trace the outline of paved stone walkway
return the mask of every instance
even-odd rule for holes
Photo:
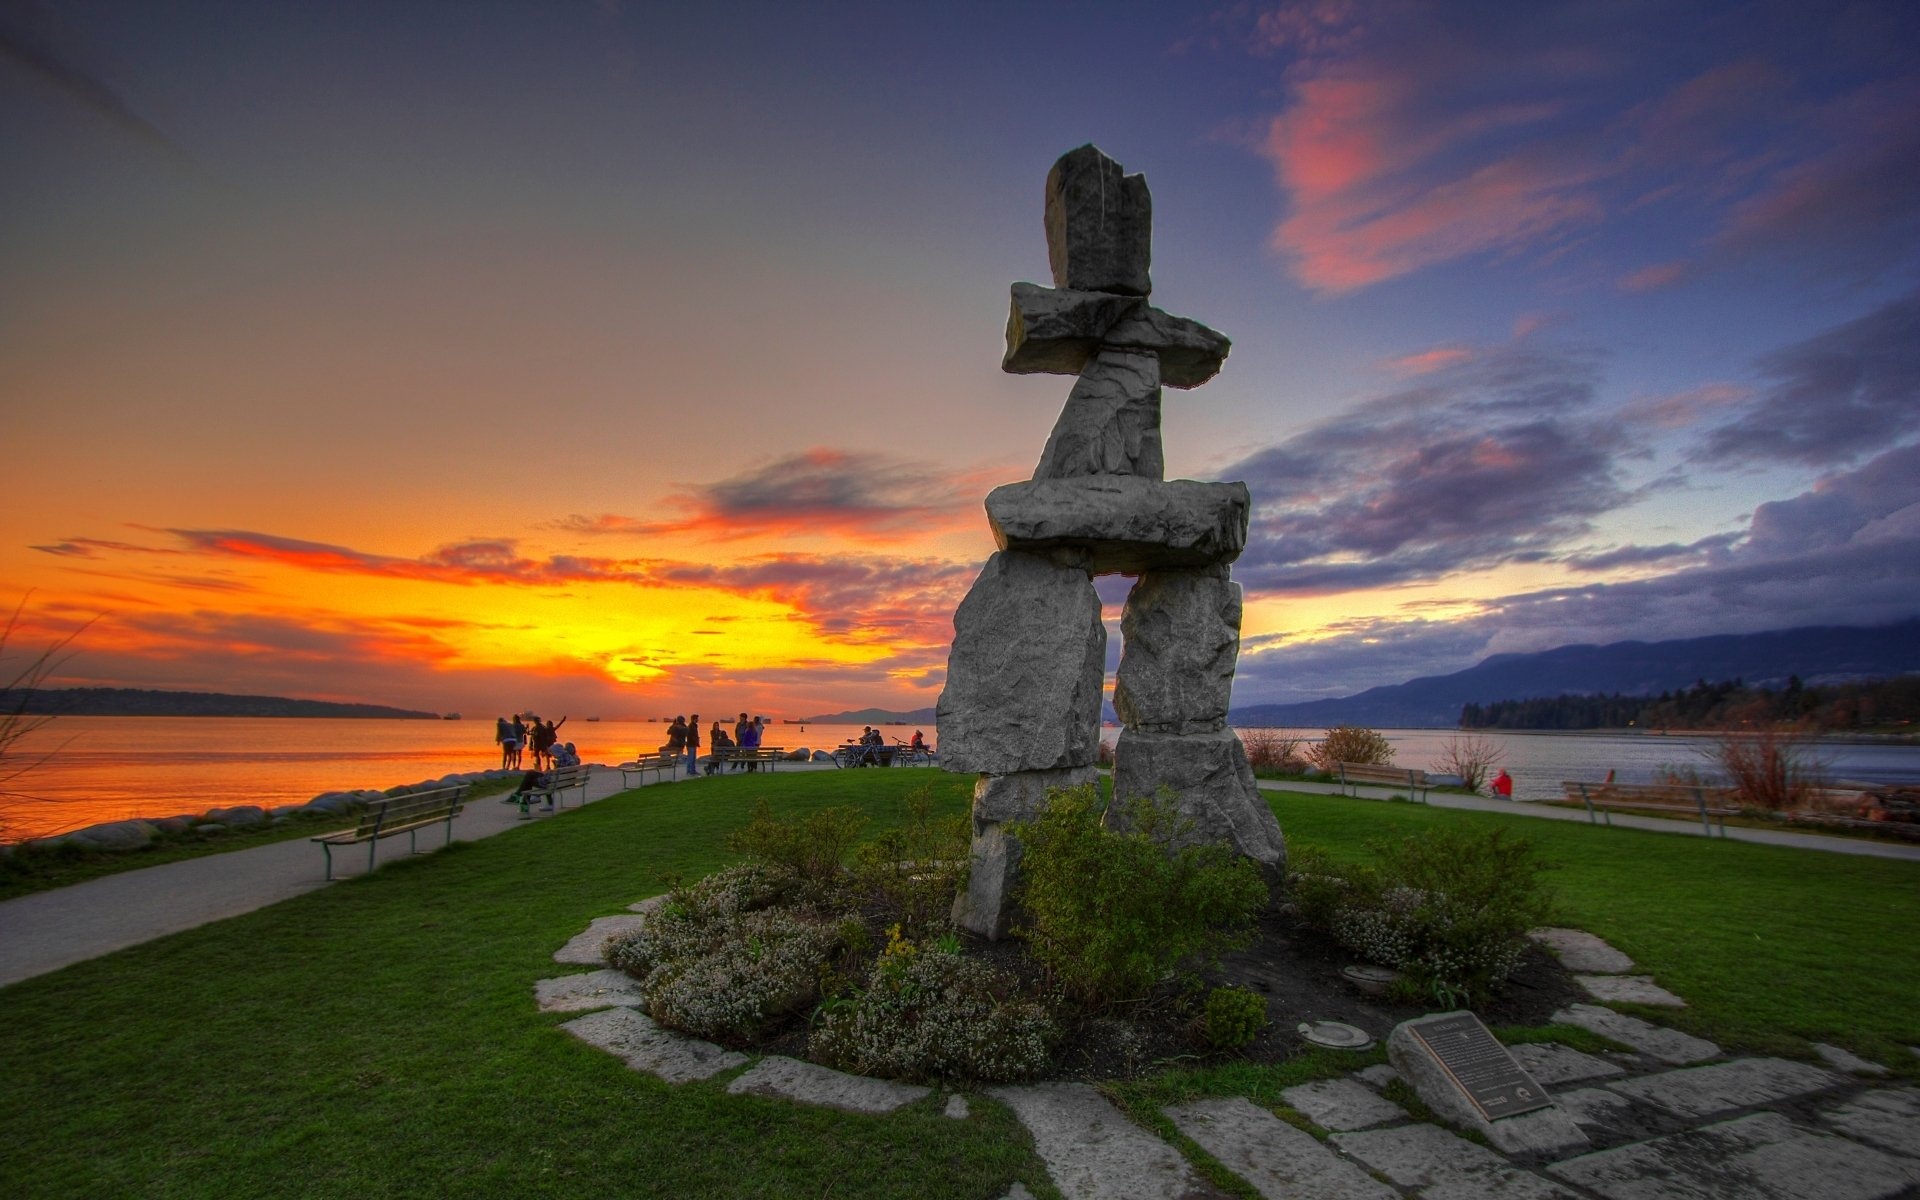
[[[1180,1133],[1263,1197],[1340,1200],[1914,1200],[1920,1197],[1920,1088],[1880,1083],[1887,1069],[1828,1047],[1827,1066],[1765,1057],[1728,1058],[1713,1043],[1596,1005],[1578,1004],[1553,1015],[1554,1022],[1594,1031],[1622,1048],[1597,1056],[1556,1044],[1516,1045],[1513,1054],[1588,1139],[1589,1147],[1566,1155],[1508,1155],[1416,1117],[1382,1092],[1398,1077],[1385,1065],[1288,1089],[1278,1110],[1242,1097],[1210,1098],[1171,1107],[1164,1114]],[[633,905],[634,913],[600,918],[554,956],[557,962],[603,968],[539,982],[534,999],[542,1011],[596,1010],[560,1028],[672,1083],[712,1079],[743,1067],[725,1090],[881,1116],[912,1104],[935,1104],[952,1120],[971,1119],[968,1097],[887,1081],[867,1079],[781,1056],[749,1057],[662,1029],[639,1010],[628,980],[606,967],[597,947],[643,919],[659,898]],[[1092,1087],[1078,1082],[992,1087],[977,1095],[1006,1105],[1027,1129],[1050,1181],[1069,1200],[1183,1200],[1220,1195],[1179,1148],[1129,1120]],[[1534,938],[1596,981],[1631,979],[1659,988],[1616,949],[1580,930],[1540,930]],[[1031,1197],[1017,1182],[1000,1200]]]

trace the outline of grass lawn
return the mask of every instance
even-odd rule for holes
[[[242,917],[139,946],[3,990],[0,1194],[27,1196],[516,1196],[567,1195],[990,1197],[1021,1180],[1038,1195],[1053,1195],[1024,1131],[999,1107],[977,1099],[969,1122],[944,1119],[939,1095],[886,1118],[862,1117],[725,1094],[723,1084],[664,1085],[557,1031],[568,1016],[534,1011],[533,982],[566,971],[550,955],[588,921],[662,889],[665,874],[696,877],[726,860],[721,840],[760,795],[786,813],[851,802],[872,814],[871,832],[893,821],[906,788],[932,787],[944,812],[964,812],[972,781],[925,769],[739,776],[629,793],[493,839],[462,844]],[[1273,799],[1288,837],[1349,853],[1371,838],[1446,825],[1515,825],[1554,859],[1569,921],[1603,935],[1695,1004],[1681,1023],[1730,1044],[1805,1051],[1797,1036],[1833,1041],[1897,1062],[1889,1048],[1920,1042],[1920,1017],[1911,1001],[1920,978],[1904,917],[1920,910],[1920,866],[1903,863],[1328,797],[1282,794]],[[1227,1067],[1115,1091],[1137,1113],[1151,1097],[1223,1089],[1265,1098],[1282,1077],[1337,1069],[1331,1057],[1274,1068]]]

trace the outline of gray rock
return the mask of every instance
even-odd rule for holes
[[[1114,709],[1126,728],[1169,733],[1215,732],[1225,728],[1239,646],[1242,609],[1241,588],[1230,580],[1225,566],[1191,570],[1154,570],[1140,577],[1131,589],[1121,618],[1124,646],[1113,694]]]
[[[1084,291],[1103,291],[1145,296],[1151,291],[1151,198],[1143,175],[1126,175],[1121,165],[1090,144],[1063,154],[1052,167],[1046,180],[1044,218],[1052,276],[1056,287]]]
[[[1320,1080],[1286,1089],[1281,1094],[1286,1104],[1304,1115],[1315,1124],[1330,1131],[1353,1131],[1408,1118],[1406,1110],[1353,1078]]]
[[[1180,1153],[1152,1134],[1132,1124],[1091,1086],[1079,1083],[1050,1083],[990,1089],[988,1095],[1009,1107],[1030,1132],[1039,1155],[1056,1187],[1069,1198],[1128,1197],[1144,1200],[1180,1200],[1204,1192],[1202,1182]]]
[[[642,914],[602,916],[592,920],[586,930],[571,939],[553,955],[554,962],[583,965],[605,965],[604,945],[611,938],[638,930],[644,926],[647,917]]]
[[[1079,374],[1106,338],[1107,332],[1127,313],[1144,305],[1140,296],[1049,288],[1018,281],[1012,285],[1010,311],[1006,334],[1007,350],[1001,368],[1008,373]]]
[[[1400,1023],[1388,1038],[1387,1050],[1394,1067],[1435,1114],[1462,1129],[1477,1131],[1498,1149],[1508,1154],[1550,1156],[1587,1148],[1590,1143],[1569,1115],[1557,1106],[1533,1110],[1489,1121],[1471,1102],[1439,1059],[1413,1032],[1427,1022],[1463,1016],[1459,1013],[1442,1013]],[[1531,1084],[1538,1096],[1546,1096],[1546,1089],[1535,1081]]]
[[[1135,475],[1159,480],[1165,475],[1160,420],[1161,395],[1158,362],[1152,354],[1103,348],[1082,371],[1061,412],[1033,474],[1034,479],[1068,478],[1095,475]]]
[[[584,1011],[621,1006],[639,1006],[643,1001],[639,981],[617,970],[608,969],[588,973],[571,975],[537,981],[535,987],[537,1007],[544,1012]]]
[[[1372,1088],[1383,1089],[1389,1084],[1399,1079],[1399,1075],[1390,1064],[1377,1064],[1355,1073],[1354,1077]]]
[[[1063,547],[1088,550],[1087,567],[1094,574],[1124,573],[1138,575],[1157,568],[1191,568],[1230,563],[1244,550],[1251,500],[1243,483],[1204,483],[1187,480],[1162,481],[1141,476],[1102,475],[1070,479],[1041,479],[999,486],[986,497],[987,516],[1000,549],[1042,555]]]
[[[1043,812],[1051,792],[1066,790],[1096,782],[1099,772],[1093,765],[1046,771],[1029,771],[1000,776],[984,776],[976,782],[971,812],[975,829],[994,823],[1029,820]]]
[[[1824,1043],[1814,1043],[1812,1048],[1824,1063],[1837,1070],[1864,1077],[1884,1077],[1892,1072],[1884,1065],[1864,1059],[1842,1048]]]
[[[243,827],[264,824],[268,818],[264,809],[256,805],[211,809],[204,815],[207,822],[218,823],[231,827]]]
[[[1272,1200],[1312,1197],[1316,1200],[1399,1200],[1398,1193],[1336,1155],[1310,1135],[1286,1123],[1244,1098],[1202,1100],[1164,1110],[1177,1128],[1225,1166]]]
[[[160,833],[155,825],[145,820],[133,819],[90,826],[74,832],[68,838],[75,844],[93,850],[122,852],[140,849],[150,845]]]
[[[1756,1058],[1678,1070],[1606,1084],[1609,1089],[1683,1117],[1696,1119],[1716,1116],[1746,1108],[1758,1108],[1783,1100],[1843,1086],[1847,1081],[1842,1077],[1811,1065],[1774,1058]]]
[[[1592,1130],[1611,1135],[1631,1135],[1637,1128],[1634,1102],[1601,1087],[1575,1089],[1555,1094],[1555,1100],[1583,1130]]]
[[[1617,1076],[1625,1073],[1621,1066],[1556,1043],[1531,1043],[1511,1046],[1508,1050],[1527,1072],[1550,1089],[1559,1085]]]
[[[1577,1004],[1553,1013],[1552,1022],[1583,1028],[1629,1047],[1660,1062],[1672,1065],[1685,1065],[1719,1057],[1721,1049],[1709,1041],[1620,1014],[1601,1006]]]
[[[754,1094],[858,1113],[885,1114],[930,1094],[931,1088],[843,1073],[826,1067],[777,1055],[769,1055],[732,1081],[726,1089],[731,1095]]]
[[[1104,344],[1123,349],[1151,350],[1159,361],[1161,381],[1165,386],[1188,389],[1207,382],[1220,370],[1231,347],[1230,339],[1196,320],[1172,315],[1150,305],[1142,305],[1129,312],[1107,332]]]
[[[1140,796],[1155,796],[1163,786],[1171,790],[1176,814],[1192,825],[1169,843],[1176,846],[1225,841],[1242,855],[1254,860],[1272,880],[1285,871],[1285,843],[1277,820],[1256,785],[1239,737],[1231,730],[1205,734],[1176,735],[1123,729],[1116,746],[1113,779],[1114,805],[1108,810],[1107,823],[1123,831],[1131,826],[1125,802]]]
[[[1012,897],[1020,878],[1021,844],[1001,823],[975,828],[972,840],[967,887],[956,896],[951,913],[952,922],[960,928],[989,940],[997,940],[1007,934],[1016,915]]]
[[[559,1027],[588,1044],[621,1057],[630,1068],[650,1073],[670,1083],[680,1083],[709,1078],[746,1062],[746,1055],[660,1028],[649,1017],[633,1008],[608,1008],[567,1022]]]
[[[194,826],[192,832],[197,836],[212,836],[224,834],[229,831],[229,826],[218,822],[202,822]]]
[[[1920,1091],[1912,1088],[1868,1092],[1849,1103],[1824,1113],[1822,1118],[1825,1123],[1847,1136],[1912,1159],[1920,1160]]]
[[[1106,636],[1099,598],[1085,572],[1024,553],[1002,552],[991,557],[955,614],[955,637],[937,710],[941,767],[950,772],[1000,775],[1094,764],[1103,689]]]
[[[1574,975],[1575,981],[1595,999],[1609,1003],[1627,1003],[1661,1007],[1685,1008],[1687,1004],[1682,998],[1656,984],[1650,975]]]
[[[180,815],[159,818],[152,823],[160,833],[168,835],[178,835],[188,832],[192,827],[193,822],[191,817]]]
[[[1553,952],[1569,971],[1600,974],[1617,974],[1632,970],[1635,964],[1631,958],[1617,950],[1597,936],[1581,930],[1562,928],[1538,928],[1529,932],[1528,937]]]
[[[1329,1139],[1338,1149],[1402,1187],[1418,1189],[1420,1200],[1577,1200],[1576,1194],[1508,1163],[1497,1154],[1434,1125],[1416,1124],[1392,1128],[1335,1134]]]
[[[268,810],[269,817],[277,821],[282,819],[289,818],[307,811],[304,805],[287,804],[287,805],[276,806]]]
[[[1553,1175],[1612,1200],[1664,1200],[1695,1197],[1738,1197],[1742,1200],[1870,1200],[1897,1195],[1920,1180],[1920,1164],[1908,1163],[1840,1138],[1800,1128],[1778,1114],[1764,1113],[1569,1159],[1547,1168]]]
[[[323,795],[310,801],[304,806],[307,811],[330,816],[341,816],[355,811],[364,806],[363,802],[353,794],[336,792]]]

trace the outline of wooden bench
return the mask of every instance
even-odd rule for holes
[[[1421,770],[1385,765],[1353,763],[1337,761],[1334,765],[1343,793],[1358,797],[1358,787],[1363,784],[1407,789],[1412,799],[1425,803],[1431,786],[1427,773]]]
[[[590,775],[590,767],[582,766],[556,768],[543,773],[543,782],[538,786],[517,791],[513,797],[518,799],[522,818],[530,816],[528,801],[535,797],[544,797],[548,805],[557,809],[564,807],[564,794],[575,789],[580,790],[582,807],[586,801],[586,790]]]
[[[1726,789],[1690,784],[1633,784],[1563,781],[1562,785],[1566,800],[1583,802],[1590,816],[1590,822],[1611,824],[1611,810],[1637,810],[1698,816],[1709,837],[1714,832],[1713,819],[1719,819],[1720,836],[1725,837],[1724,816],[1739,814],[1740,809],[1727,802],[1729,794]]]
[[[446,842],[450,845],[452,821],[462,810],[469,785],[462,784],[408,793],[369,802],[355,828],[309,839],[322,845],[326,858],[326,879],[331,881],[331,850],[333,846],[368,843],[368,872],[373,871],[378,840],[405,832],[410,838],[410,853],[417,853],[416,833],[420,829],[443,821],[446,827]]]
[[[770,771],[774,768],[774,764],[785,760],[787,749],[779,747],[760,747],[751,749],[735,748],[723,761],[729,765],[744,766],[748,769],[757,769],[759,764],[765,763]]]
[[[662,754],[642,757],[632,762],[620,764],[616,769],[621,770],[623,777],[623,787],[630,788],[636,786],[631,778],[636,775],[644,777],[646,772],[654,772],[656,780],[670,774],[677,774],[684,761],[683,757],[673,757]]]

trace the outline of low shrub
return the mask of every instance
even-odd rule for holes
[[[1391,765],[1394,757],[1391,745],[1383,735],[1368,727],[1337,726],[1328,730],[1325,738],[1308,746],[1308,758],[1320,771],[1331,772],[1336,762],[1347,762],[1360,764]]]
[[[748,824],[728,835],[725,845],[729,850],[785,869],[804,880],[820,883],[833,881],[841,874],[847,853],[855,843],[866,816],[856,807],[837,807],[822,809],[799,818],[786,820],[776,817],[765,800],[759,800],[751,812]]]
[[[1786,726],[1762,726],[1750,729],[1728,730],[1717,736],[1709,753],[1728,781],[1736,804],[1751,814],[1770,815],[1819,810],[1826,772],[1813,733]]]
[[[1268,1024],[1266,1000],[1256,992],[1244,988],[1225,986],[1212,989],[1207,997],[1202,1018],[1202,1030],[1207,1044],[1219,1049],[1233,1049],[1251,1043]]]
[[[724,920],[705,951],[660,960],[641,982],[645,1010],[662,1025],[723,1043],[741,1044],[758,1038],[779,1021],[808,1007],[817,999],[821,974],[841,947],[841,917],[825,918],[797,909],[767,909]]]
[[[1140,996],[1177,970],[1209,964],[1223,951],[1249,942],[1254,916],[1268,901],[1268,890],[1255,865],[1224,844],[1203,844],[1168,850],[1183,833],[1167,797],[1137,798],[1128,808],[1129,833],[1104,828],[1096,790],[1090,785],[1053,793],[1040,817],[1011,827],[1022,844],[1025,881],[1018,899],[1028,918],[1016,932],[1027,938],[1031,954],[1069,995],[1093,1007]]]
[[[897,925],[868,977],[864,992],[826,1002],[809,1037],[809,1050],[825,1061],[858,1073],[900,1078],[962,1077],[991,1083],[1028,1079],[1047,1068],[1057,1029],[1043,1005],[1019,996],[1014,977],[980,960],[962,957],[955,941],[920,946],[903,937]]]
[[[876,899],[913,937],[933,936],[950,928],[954,896],[964,887],[970,854],[970,820],[965,814],[942,820],[934,815],[934,800],[929,789],[919,788],[902,798],[906,816],[903,824],[856,848],[853,879],[863,895]]]
[[[1429,769],[1436,773],[1457,775],[1468,789],[1477,792],[1486,784],[1492,771],[1505,761],[1505,751],[1489,738],[1477,735],[1457,735],[1449,739]]]
[[[1287,734],[1280,730],[1261,728],[1238,730],[1250,767],[1256,771],[1297,771],[1308,765],[1300,756],[1300,749],[1304,739]]]
[[[663,1025],[714,1040],[739,1044],[749,1041],[814,1000],[833,961],[863,928],[852,914],[827,916],[802,906],[782,907],[807,884],[786,869],[751,859],[675,890],[639,930],[609,939],[604,948],[610,965],[640,980],[644,1009]]]
[[[1377,864],[1335,869],[1317,847],[1293,846],[1288,889],[1304,920],[1365,960],[1400,970],[1406,977],[1404,988],[1446,1006],[1484,1002],[1517,965],[1527,948],[1526,932],[1551,920],[1552,898],[1541,877],[1545,869],[1528,842],[1496,830],[1480,835],[1448,831],[1372,846]]]

